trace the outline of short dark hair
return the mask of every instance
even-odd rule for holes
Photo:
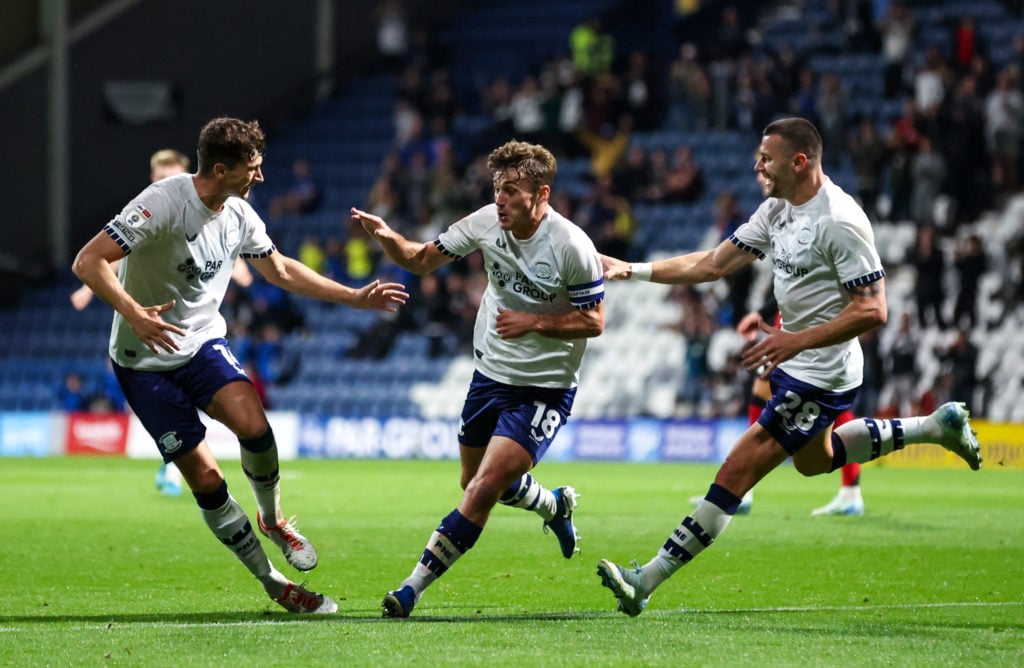
[[[822,140],[820,134],[814,124],[804,118],[795,117],[776,120],[770,123],[763,131],[763,136],[779,135],[794,153],[804,153],[812,163],[819,163],[822,155]]]
[[[198,157],[198,173],[207,175],[216,163],[222,163],[233,169],[241,161],[247,162],[263,152],[266,142],[264,133],[256,120],[246,122],[235,118],[221,117],[209,121],[203,128],[200,133],[197,151]]]
[[[488,157],[487,166],[493,177],[510,170],[515,170],[537,187],[544,185],[551,186],[554,182],[557,171],[557,161],[550,151],[541,145],[513,140],[493,150]]]

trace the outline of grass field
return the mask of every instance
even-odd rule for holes
[[[479,543],[425,594],[410,620],[381,620],[379,600],[408,574],[432,530],[459,499],[457,463],[417,461],[299,461],[284,464],[284,507],[319,548],[321,564],[308,576],[309,586],[338,599],[340,611],[334,616],[298,617],[281,610],[206,529],[190,497],[161,497],[152,486],[156,462],[115,459],[0,459],[0,502],[8,526],[0,553],[0,665],[170,666],[357,665],[544,666],[1024,666],[1024,471],[864,469],[865,518],[811,518],[808,510],[832,498],[838,477],[802,478],[788,466],[775,472],[759,485],[752,514],[736,518],[717,543],[658,590],[644,615],[632,619],[616,612],[613,596],[599,584],[595,563],[603,556],[625,564],[634,557],[646,562],[688,510],[687,497],[705,491],[715,469],[705,465],[541,464],[536,477],[550,487],[573,483],[582,494],[577,520],[584,552],[568,562],[560,556],[555,537],[542,534],[540,518],[519,510],[497,508]],[[225,462],[231,490],[251,515],[255,505],[236,462]],[[270,556],[282,571],[300,580],[276,551]]]

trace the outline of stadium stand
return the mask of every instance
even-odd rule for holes
[[[386,349],[358,355],[361,337],[387,327],[378,315],[297,300],[303,324],[285,333],[281,345],[301,363],[289,383],[269,386],[269,402],[272,408],[340,415],[451,417],[458,413],[472,361],[459,353],[459,336],[450,331],[441,355],[432,355],[428,339],[414,330],[397,333]],[[701,405],[681,405],[679,394],[686,378],[689,341],[678,325],[685,311],[678,294],[665,286],[608,285],[608,325],[603,336],[591,342],[575,413],[584,417],[707,415],[729,410],[727,398],[739,391],[741,376],[730,366],[735,343],[728,317],[722,311],[724,284],[699,293],[718,325],[707,347],[707,366],[714,378]],[[396,138],[395,104],[401,93],[397,77],[375,74],[350,81],[335,97],[274,132],[264,166],[267,182],[255,195],[257,208],[287,188],[293,161],[305,158],[324,195],[315,212],[268,219],[269,232],[284,251],[295,256],[305,237],[348,241],[348,207],[365,205]],[[649,46],[659,59],[661,83],[679,42],[663,43],[664,31],[630,22],[621,2],[592,0],[553,3],[531,0],[512,7],[487,1],[461,13],[438,36],[457,101],[450,128],[451,144],[466,163],[501,135],[480,101],[480,91],[501,76],[516,84],[566,55],[570,33],[584,16],[612,16],[611,26],[621,34],[620,55],[641,35],[655,35]],[[75,314],[66,298],[73,285],[68,277],[54,285],[34,289],[4,315],[8,328],[0,336],[0,410],[58,410],[58,388],[68,373],[80,373],[88,392],[103,391],[110,310],[98,302]],[[990,198],[981,217],[942,229],[941,250],[951,259],[959,237],[970,231],[980,235],[990,262],[979,284],[979,323],[968,334],[978,348],[975,412],[995,420],[1024,421],[1024,339],[1017,335],[1024,322],[1020,285],[1024,200],[1013,192]],[[723,127],[693,129],[666,119],[655,130],[631,132],[629,145],[649,151],[689,146],[704,172],[707,188],[694,202],[632,201],[631,255],[653,257],[697,248],[707,236],[718,193],[731,189],[746,216],[761,202],[750,159],[760,129],[732,120]],[[771,48],[787,44],[817,77],[837,75],[843,93],[843,130],[848,134],[857,119],[870,116],[887,136],[903,108],[903,95],[887,98],[883,87],[886,64],[878,47],[851,46],[849,17],[836,16],[826,0],[765,4],[753,32],[759,37],[733,67],[761,67],[777,55]],[[904,263],[915,242],[915,222],[907,220],[879,220],[875,227],[878,245],[889,271],[891,322],[913,308],[914,272]],[[992,69],[1022,60],[1010,45],[1024,34],[1024,21],[996,0],[980,0],[969,7]],[[957,20],[966,14],[962,2],[907,2],[917,23],[906,74],[913,74],[928,46],[939,46],[949,59]],[[942,386],[951,369],[938,351],[947,349],[957,332],[930,327],[920,333],[918,396]],[[578,204],[592,193],[594,180],[588,156],[573,151],[561,157],[557,188]],[[846,152],[841,150],[829,176],[850,192],[857,192],[856,177]],[[523,11],[536,12],[527,28],[512,18]],[[882,332],[883,355],[891,344],[891,326]],[[955,295],[957,276],[941,276]],[[762,271],[755,280],[759,288],[767,281]],[[782,104],[772,115],[789,112]],[[886,184],[883,200],[893,196]],[[888,170],[879,177],[888,185]],[[651,20],[641,12],[636,21]]]

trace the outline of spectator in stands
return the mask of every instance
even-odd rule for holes
[[[937,46],[930,46],[926,52],[924,62],[914,76],[914,97],[916,110],[918,114],[931,118],[936,116],[944,99],[947,87],[951,77],[942,54]]]
[[[652,189],[652,199],[666,203],[690,203],[695,201],[703,195],[705,187],[705,179],[703,169],[696,160],[690,147],[684,144],[676,147],[671,165],[660,181],[656,182]]]
[[[583,231],[548,206],[557,166],[554,156],[544,147],[512,140],[490,153],[487,164],[492,176],[493,202],[452,225],[433,242],[412,242],[377,217],[353,207],[352,215],[395,263],[420,276],[467,255],[483,255],[490,278],[483,304],[478,313],[474,342],[476,371],[462,415],[459,434],[464,494],[457,508],[444,518],[429,540],[413,573],[381,601],[385,617],[408,617],[423,592],[476,543],[496,503],[533,510],[557,536],[563,556],[570,559],[577,550],[577,537],[572,520],[576,494],[570,486],[547,491],[530,475],[571,410],[586,339],[599,335],[604,327],[603,284],[596,248]]]
[[[448,334],[453,328],[457,315],[450,310],[451,301],[446,289],[446,282],[436,272],[419,277],[418,288],[411,303],[400,310],[396,328],[400,332],[413,332],[429,341],[427,354],[433,359],[449,352],[445,349],[445,341]]]
[[[245,255],[267,281],[305,296],[362,308],[393,309],[408,298],[401,285],[375,282],[356,290],[317,275],[296,260],[282,256],[266,232],[266,224],[244,199],[262,178],[264,134],[258,123],[219,117],[208,122],[200,132],[197,151],[199,159],[197,174],[179,174],[153,183],[135,198],[79,251],[73,263],[74,273],[115,310],[109,348],[118,379],[135,414],[154,439],[165,462],[174,461],[191,489],[207,526],[263,586],[270,598],[291,612],[330,613],[338,609],[331,599],[294,583],[274,568],[253,531],[248,517],[228,491],[224,476],[210,449],[199,409],[225,424],[239,439],[242,464],[258,505],[257,523],[261,531],[280,548],[291,565],[307,572],[318,563],[315,549],[284,516],[280,506],[279,465],[276,441],[262,405],[225,339],[227,325],[218,311],[229,282],[234,257]],[[110,262],[122,260],[118,278],[110,269]]]
[[[587,197],[582,200],[577,208],[578,223],[591,237],[598,251],[602,253],[621,255],[629,251],[635,222],[630,201],[613,190],[613,180],[611,174],[598,177]]]
[[[878,28],[882,45],[882,55],[885,62],[884,75],[884,94],[886,98],[893,98],[902,95],[905,91],[905,71],[916,28],[914,17],[904,0],[891,0],[879,21]]]
[[[588,150],[591,160],[591,171],[594,176],[610,173],[618,163],[627,148],[632,131],[632,117],[628,114],[623,101],[621,83],[618,77],[610,74],[593,77],[584,92],[583,120],[577,131],[577,139]]]
[[[965,403],[968,410],[975,411],[974,395],[978,385],[977,372],[978,349],[971,341],[968,333],[964,330],[958,330],[951,344],[945,348],[939,348],[935,351],[937,356],[946,366],[945,371],[950,374],[951,382],[949,393],[950,400]]]
[[[920,134],[917,128],[917,113],[912,98],[906,97],[903,102],[902,113],[892,124],[887,141],[889,152],[889,169],[891,204],[888,219],[895,222],[911,219],[911,200],[913,187],[912,170],[913,157],[916,152]]]
[[[943,108],[941,134],[943,141],[941,149],[947,164],[955,168],[960,178],[950,179],[950,193],[955,203],[955,225],[971,223],[977,220],[989,200],[991,167],[986,148],[983,102],[977,92],[977,80],[969,74],[962,77],[957,83]]]
[[[918,226],[934,226],[937,222],[934,214],[936,202],[944,188],[948,172],[945,160],[941,154],[933,148],[931,138],[927,135],[921,135],[918,140],[917,149],[911,160],[911,217]]]
[[[270,321],[263,324],[252,352],[252,360],[261,380],[276,386],[288,385],[300,369],[300,358],[283,344],[281,328],[274,322]]]
[[[916,271],[914,292],[919,326],[923,328],[930,325],[929,315],[939,329],[945,329],[947,325],[943,313],[945,297],[944,280],[946,268],[945,257],[935,238],[936,232],[934,227],[926,225],[918,228],[916,245],[911,254],[909,261]]]
[[[619,162],[613,172],[615,191],[635,203],[646,200],[648,191],[653,184],[651,170],[646,151],[642,146],[634,144],[629,147],[623,160]]]
[[[710,87],[707,75],[698,59],[698,48],[693,42],[687,42],[681,45],[678,58],[670,64],[668,79],[669,103],[669,124],[679,129],[699,131],[706,130],[710,124]]]
[[[569,42],[573,61],[579,71],[586,76],[606,74],[611,71],[615,56],[615,42],[614,37],[604,31],[601,19],[593,17],[574,27],[569,36]]]
[[[85,390],[81,376],[78,373],[72,372],[66,375],[58,391],[58,398],[62,409],[71,412],[79,412],[88,410],[89,406],[89,397]]]
[[[985,102],[985,129],[987,144],[992,160],[992,182],[997,192],[1006,195],[1016,192],[1019,185],[1018,170],[1021,153],[1021,144],[1024,137],[1024,99],[1020,89],[1020,73],[1016,65],[1010,65],[1001,70],[997,77],[995,87],[987,96]]]
[[[847,145],[847,130],[846,93],[839,77],[835,72],[827,72],[821,78],[815,105],[817,124],[821,131],[824,149],[825,166],[834,169],[838,169],[843,148]]]
[[[863,333],[858,337],[864,356],[864,382],[851,408],[852,415],[869,416],[877,416],[881,391],[885,383],[885,361],[880,349],[879,329],[873,329]]]
[[[527,75],[523,80],[512,96],[510,103],[511,121],[513,136],[532,142],[539,139],[545,128],[545,119],[542,108],[545,101],[536,78]]]
[[[683,380],[677,392],[678,411],[681,416],[705,415],[712,399],[712,374],[708,357],[711,340],[716,328],[714,320],[711,316],[700,292],[692,286],[683,286],[675,291],[682,306],[678,327],[685,341],[685,350],[683,364]]]
[[[297,258],[300,262],[314,271],[321,274],[326,273],[326,254],[323,246],[319,238],[316,234],[308,234],[304,238],[297,251]]]
[[[964,237],[961,246],[954,251],[954,265],[959,278],[959,287],[955,303],[952,322],[954,326],[972,329],[977,325],[978,316],[977,311],[977,302],[979,283],[988,268],[988,259],[982,245],[981,236],[972,233]]]
[[[647,53],[642,50],[636,49],[630,52],[627,66],[623,78],[624,97],[627,109],[633,120],[635,131],[648,132],[659,127],[664,117],[663,86]]]
[[[284,215],[292,215],[312,212],[318,208],[321,200],[321,192],[313,176],[311,166],[307,160],[300,158],[294,161],[292,167],[292,182],[286,192],[271,198],[268,207],[271,218],[279,218]]]
[[[889,364],[887,379],[879,399],[882,412],[891,415],[915,414],[921,410],[918,405],[915,388],[919,375],[917,360],[920,338],[919,332],[914,329],[914,320],[911,312],[904,312],[900,318],[899,324],[887,353]]]
[[[986,54],[986,47],[981,36],[978,32],[976,18],[968,13],[963,15],[958,19],[957,24],[953,31],[951,54],[951,63],[956,73],[963,74],[969,71],[975,56]]]
[[[879,216],[877,207],[883,170],[888,158],[888,149],[883,139],[878,135],[875,123],[868,115],[861,119],[857,131],[851,139],[848,152],[852,163],[857,184],[857,195],[863,209],[873,223],[878,222]]]
[[[373,10],[377,26],[376,43],[378,53],[387,72],[394,73],[401,71],[402,66],[405,62],[409,48],[409,32],[408,21],[403,4],[401,0],[384,0]]]

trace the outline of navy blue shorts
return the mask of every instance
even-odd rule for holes
[[[570,415],[577,388],[545,388],[509,385],[492,380],[475,371],[461,415],[458,439],[463,446],[474,448],[485,448],[492,436],[504,436],[520,444],[530,455],[535,465],[540,461],[560,428],[565,423]]]
[[[806,445],[814,436],[831,425],[839,414],[851,407],[857,392],[857,388],[843,392],[830,392],[798,380],[777,368],[769,376],[772,396],[757,420],[783,448],[788,454],[793,455]]]
[[[206,428],[200,420],[198,409],[206,410],[216,392],[227,384],[241,380],[251,383],[223,337],[206,342],[191,360],[179,368],[168,371],[139,371],[113,364],[115,374],[129,404],[157,445],[165,462],[170,462],[199,445],[205,437]]]

